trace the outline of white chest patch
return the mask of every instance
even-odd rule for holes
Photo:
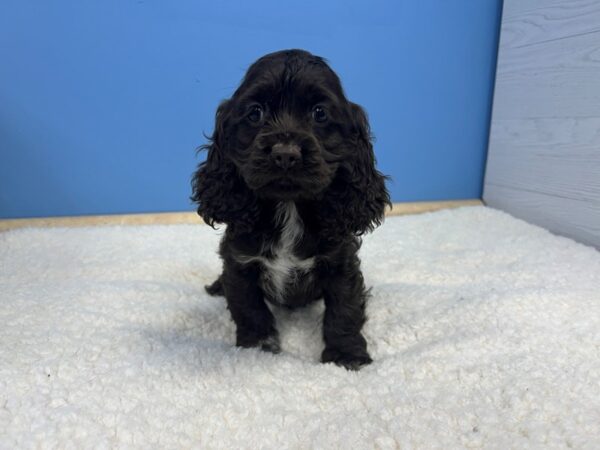
[[[314,257],[300,260],[294,253],[294,249],[304,233],[304,225],[298,213],[295,202],[280,202],[277,206],[275,221],[276,225],[282,229],[279,239],[273,245],[271,249],[272,257],[268,258],[263,256],[243,258],[243,262],[259,261],[263,265],[264,269],[261,275],[262,288],[276,300],[282,301],[287,288],[297,281],[298,275],[304,272],[308,272],[314,265]]]

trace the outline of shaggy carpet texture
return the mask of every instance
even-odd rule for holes
[[[321,336],[322,302],[298,312],[275,311],[284,349],[280,355],[234,348],[234,329],[224,299],[209,297],[202,287],[219,276],[221,265],[216,253],[221,232],[201,225],[24,229],[0,233],[0,448],[343,448],[600,448],[600,252],[488,208],[472,207],[414,216],[388,218],[383,226],[365,238],[361,254],[366,281],[372,288],[365,334],[375,363],[356,373],[318,361],[323,345]]]

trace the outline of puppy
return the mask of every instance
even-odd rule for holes
[[[361,329],[366,320],[365,309],[368,293],[365,287],[358,256],[361,235],[381,223],[386,205],[391,204],[383,176],[376,168],[368,120],[362,108],[346,99],[339,78],[322,58],[301,50],[287,50],[268,54],[252,64],[234,95],[218,107],[214,132],[204,149],[208,150],[206,161],[200,164],[192,179],[192,200],[198,204],[198,213],[209,226],[221,223],[228,225],[219,248],[224,270],[219,278],[205,289],[212,295],[224,295],[236,329],[236,345],[243,347],[257,347],[277,353],[280,349],[278,334],[271,311],[265,302],[289,308],[297,308],[322,298],[326,304],[323,325],[324,348],[320,361],[334,363],[355,371],[371,361]]]

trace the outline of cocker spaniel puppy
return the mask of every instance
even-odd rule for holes
[[[198,213],[211,227],[220,222],[227,225],[220,247],[223,269],[221,276],[206,289],[211,295],[224,295],[236,328],[236,345],[243,347],[257,347],[277,353],[281,349],[273,315],[267,304],[296,308],[322,298],[325,303],[322,362],[332,362],[350,369],[358,369],[371,361],[361,329],[366,320],[365,309],[368,293],[365,287],[357,254],[361,242],[359,236],[381,223],[386,205],[390,204],[384,177],[376,168],[368,121],[362,108],[346,99],[339,78],[322,58],[301,50],[286,50],[266,55],[252,64],[234,95],[218,107],[214,132],[206,148],[208,155],[192,177],[193,200],[198,206]]]

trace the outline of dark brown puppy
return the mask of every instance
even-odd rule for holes
[[[217,223],[228,224],[219,250],[223,261],[223,273],[215,283],[206,289],[212,294],[224,294],[237,330],[236,345],[244,347],[258,347],[275,352],[279,352],[279,340],[272,313],[265,302],[292,308],[323,298],[325,302],[322,362],[334,362],[349,369],[357,369],[371,361],[361,329],[364,323],[367,295],[357,253],[360,246],[360,235],[380,224],[386,205],[390,202],[383,175],[376,168],[368,121],[362,108],[346,99],[338,77],[323,59],[301,50],[286,50],[266,55],[251,65],[235,94],[218,107],[214,133],[209,144],[203,147],[208,150],[207,160],[200,165],[193,178],[193,199],[198,205],[198,214],[211,226]]]

